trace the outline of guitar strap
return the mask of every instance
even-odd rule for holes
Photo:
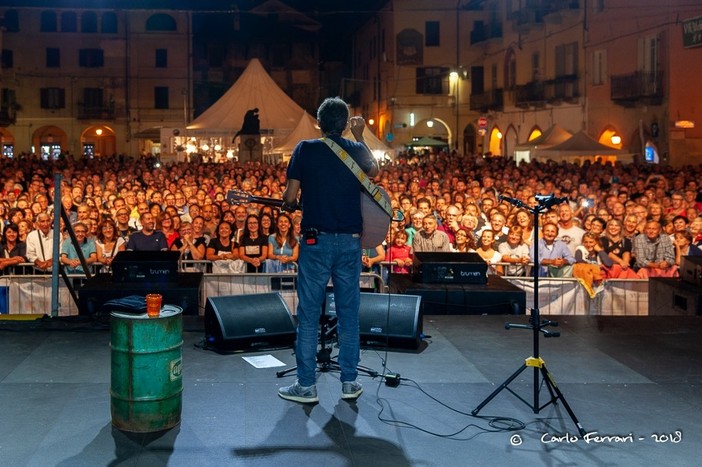
[[[327,138],[320,138],[330,148],[358,179],[363,187],[370,196],[383,210],[390,218],[394,217],[392,208],[387,200],[383,195],[380,189],[370,180],[366,174],[348,153],[341,147],[332,140]]]

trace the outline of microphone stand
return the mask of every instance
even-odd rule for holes
[[[499,199],[506,201],[519,208],[524,208],[534,216],[534,255],[533,278],[534,282],[533,303],[529,324],[521,324],[505,323],[505,329],[527,329],[533,331],[533,354],[509,377],[470,413],[475,416],[486,405],[503,390],[507,390],[528,406],[537,414],[544,408],[551,404],[555,404],[560,400],[582,437],[587,433],[576,417],[556,383],[552,375],[547,369],[544,360],[540,357],[539,342],[540,333],[546,338],[561,336],[559,332],[546,329],[546,327],[559,325],[554,321],[541,319],[538,304],[539,277],[540,269],[538,254],[538,234],[539,214],[555,205],[565,202],[568,198],[557,198],[552,195],[536,195],[538,205],[532,208],[519,200],[499,195]],[[533,403],[530,403],[512,390],[508,385],[529,367],[533,367]],[[539,377],[541,377],[550,395],[550,400],[541,406]]]

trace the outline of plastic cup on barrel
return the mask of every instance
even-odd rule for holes
[[[162,303],[162,294],[146,294],[146,304],[147,314],[149,318],[159,317]]]

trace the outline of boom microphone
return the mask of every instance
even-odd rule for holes
[[[551,194],[549,195],[535,195],[536,201],[542,206],[548,208],[568,201],[568,197],[562,197],[558,198]]]
[[[506,201],[515,206],[520,208],[526,206],[523,202],[517,199],[505,196],[501,194],[498,194],[498,199],[501,201]]]
[[[516,204],[514,205],[521,203],[521,201],[514,198],[508,197],[501,194],[499,194],[498,197],[498,199],[502,201],[506,201],[512,204]]]

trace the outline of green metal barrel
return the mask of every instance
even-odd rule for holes
[[[182,309],[171,305],[164,305],[159,318],[148,318],[146,314],[140,315],[131,315],[115,312],[111,313],[111,405],[112,425],[121,430],[140,433],[162,431],[173,427],[180,422],[182,403]]]

